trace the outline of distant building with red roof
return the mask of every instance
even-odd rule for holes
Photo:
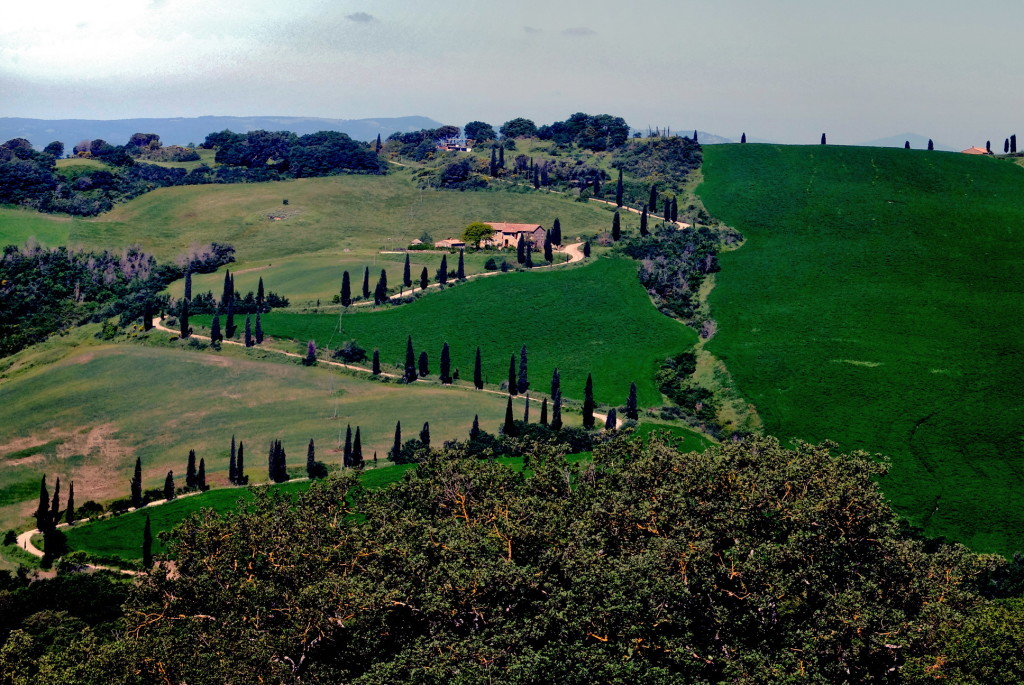
[[[979,155],[984,155],[991,154],[987,149],[983,148],[976,147],[972,147],[962,151],[962,153],[966,154]]]
[[[498,247],[513,247],[517,246],[520,236],[533,244],[536,249],[543,246],[547,233],[543,226],[536,224],[525,224],[487,221],[483,222],[492,227],[495,232],[491,238],[484,241],[480,244]]]

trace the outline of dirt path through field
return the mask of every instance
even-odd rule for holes
[[[649,212],[648,216],[670,223],[674,223],[680,231],[681,230],[692,227],[687,223],[678,221],[674,222],[666,219],[662,219],[659,215]],[[624,205],[618,208],[637,214],[642,214],[643,211]],[[614,202],[609,201],[597,198],[588,198],[592,201],[609,205],[615,206]]]

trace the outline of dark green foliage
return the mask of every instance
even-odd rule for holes
[[[592,429],[595,424],[595,419],[594,415],[595,403],[593,393],[593,383],[591,375],[589,373],[587,379],[584,389],[584,397],[582,411],[583,421],[583,427],[587,429]]]
[[[191,329],[189,325],[189,302],[186,298],[180,302],[179,311],[180,337],[183,339],[188,338],[191,334]]]
[[[617,426],[617,412],[616,408],[610,408],[607,414],[605,424],[604,426],[605,430],[615,430]]]
[[[623,172],[621,168],[618,171],[618,177],[616,186],[615,199],[616,206],[621,208],[623,205]]]
[[[480,434],[479,417],[475,414],[469,435],[469,439],[472,441],[476,439]]]
[[[65,522],[70,525],[74,524],[76,519],[74,493],[74,481],[70,481],[66,511],[65,512]]]
[[[518,394],[518,378],[515,354],[511,354],[509,362],[507,384],[507,389],[510,396],[514,396]]]
[[[344,442],[342,456],[343,454],[342,465],[347,468],[352,466],[353,459],[352,454],[353,449],[352,442],[353,436],[350,423],[346,428],[345,440]]]
[[[529,423],[530,403],[529,392],[527,392],[524,399],[524,413],[522,421],[525,425]]]
[[[556,217],[553,222],[551,227],[550,234],[551,243],[554,245],[562,245],[562,233],[560,221],[558,217]]]
[[[333,358],[342,360],[344,363],[352,364],[364,361],[367,359],[366,351],[354,340],[349,340],[344,342],[341,346],[332,353]]]
[[[490,124],[480,121],[473,121],[468,123],[463,126],[465,137],[478,143],[486,142],[497,138],[494,128]]]
[[[478,346],[476,349],[474,364],[474,370],[473,381],[475,389],[482,389],[484,384],[482,372],[482,362],[481,351]]]
[[[617,151],[614,156],[614,165],[629,174],[635,179],[649,179],[654,178],[667,189],[681,190],[690,172],[701,166],[703,156],[701,146],[695,141],[683,136],[673,136],[631,141]],[[626,181],[624,190],[627,202],[639,204],[647,203],[649,208],[649,186],[639,181]]]
[[[552,371],[551,389],[550,393],[552,402],[552,415],[550,425],[551,430],[559,431],[563,426],[561,416],[561,403],[562,397],[561,393],[560,376],[558,369],[556,368]]]
[[[631,383],[629,393],[625,405],[624,414],[627,419],[635,421],[639,418],[637,399],[637,393],[636,382]]]
[[[415,382],[417,378],[416,363],[416,357],[414,351],[411,335],[407,339],[407,344],[404,367],[403,380],[406,384]]]
[[[425,290],[429,285],[429,279],[427,267],[423,267],[420,276],[420,286],[421,290]]]
[[[245,320],[244,329],[244,343],[245,347],[250,347],[254,346],[254,340],[252,335],[251,320],[250,316],[247,315]]]
[[[379,349],[374,349],[372,359],[372,371],[371,371],[374,376],[379,376],[381,372],[380,357]]]
[[[195,450],[190,448],[188,455],[186,473],[186,481],[185,485],[187,489],[191,490],[196,488],[197,482],[197,466]]]
[[[546,232],[543,247],[544,260],[549,263],[553,262],[553,254],[551,236],[551,232]]]
[[[357,426],[353,443],[352,452],[352,463],[354,467],[361,468],[364,464],[364,460],[362,448],[361,430],[359,426]]]
[[[451,368],[450,349],[448,343],[444,342],[440,355],[439,370],[439,379],[442,384],[451,384],[453,380],[451,373]]]
[[[230,483],[238,485],[237,466],[237,451],[236,447],[235,436],[232,435],[229,460],[229,471],[228,478]]]
[[[37,508],[34,514],[37,530],[44,531],[51,527],[50,510],[50,499],[46,483],[46,478],[44,474],[41,479],[39,499]]]
[[[142,475],[141,458],[137,457],[134,469],[134,474],[130,482],[130,498],[131,506],[136,509],[142,506]]]
[[[264,337],[264,333],[262,327],[261,320],[261,316],[258,312],[255,317],[254,338],[255,344],[262,344]]]
[[[421,443],[425,446],[429,448],[431,443],[430,434],[430,429],[429,422],[425,422],[419,434],[419,439]]]
[[[48,520],[48,528],[56,528],[57,524],[59,523],[61,511],[60,506],[60,480],[58,476],[55,481],[54,489],[51,502]]]
[[[826,134],[824,133],[821,134],[820,144],[822,145],[826,145]]]
[[[523,266],[528,269],[533,268],[534,265],[532,256],[533,254],[533,246],[531,242],[527,242],[525,246],[525,260]]]
[[[557,121],[549,125],[542,126],[535,131],[539,138],[553,141],[560,146],[576,145],[582,148],[594,151],[610,150],[621,146],[628,140],[629,126],[622,117],[605,114],[592,115],[577,111],[564,121]]]
[[[496,156],[496,148],[492,146],[491,151],[491,155],[489,167],[489,175],[492,177],[496,177],[498,172],[498,166]]]
[[[517,261],[520,264],[524,264],[526,260],[526,245],[525,240],[522,233],[520,234],[518,240],[516,249]]]
[[[403,270],[403,283],[404,287],[408,288],[412,286],[411,270],[410,257],[408,253],[405,256],[405,260]]]
[[[1014,134],[1010,136],[1010,154],[1016,154],[1017,150],[1017,144],[1016,135]]]
[[[248,485],[249,477],[244,474],[244,443],[239,440],[238,448],[236,470],[236,485]]]
[[[225,337],[229,339],[235,338],[236,328],[234,321],[234,302],[233,298],[228,303],[227,308],[225,328]]]
[[[375,287],[374,294],[374,301],[375,305],[379,305],[388,301],[388,288],[386,271],[382,269],[379,279]]]
[[[516,434],[516,427],[513,414],[512,400],[512,396],[510,395],[507,400],[507,404],[503,426],[501,428],[501,434],[510,437],[514,437]]]
[[[459,252],[457,269],[456,274],[456,278],[459,280],[465,280],[466,276],[465,272],[464,255],[464,250],[459,249]]]
[[[443,254],[442,257],[440,266],[436,274],[436,282],[443,286],[447,283],[448,276],[447,259],[447,254]]]
[[[145,570],[150,570],[153,566],[153,554],[152,550],[153,540],[150,518],[147,513],[145,520],[142,542],[142,565]]]
[[[306,465],[307,477],[311,480],[327,477],[328,473],[326,465],[316,460],[315,455],[315,446],[314,441],[311,437],[307,447],[307,456]],[[351,461],[350,455],[351,451],[350,445],[351,435],[351,430],[349,427],[345,446],[349,448],[346,457],[346,461]]]
[[[646,205],[642,210],[640,219],[639,232],[640,236],[645,237],[649,236],[650,232],[648,226],[648,211]]]
[[[544,426],[548,426],[548,399],[543,397],[540,413],[540,418],[539,423]]]
[[[934,144],[932,138],[928,140],[927,148],[930,152],[934,150]]]
[[[690,319],[699,304],[697,294],[707,275],[719,271],[717,258],[718,238],[705,227],[697,230],[675,231],[664,235],[635,238],[626,242],[621,248],[624,253],[641,262],[638,275],[645,288],[656,295],[656,301],[661,311],[668,311],[684,319]]]
[[[223,341],[223,334],[221,330],[220,319],[219,313],[214,315],[212,322],[211,321],[210,334],[211,342],[215,343],[219,343]]]
[[[342,283],[340,293],[340,302],[344,308],[351,305],[352,301],[351,290],[351,286],[349,273],[346,269],[343,273]]]
[[[364,275],[362,285],[362,297],[364,300],[368,299],[370,295],[369,276],[369,265],[364,268]]]
[[[591,246],[589,240],[585,240],[583,244],[582,251],[584,258],[589,258],[591,255]]]
[[[613,215],[611,234],[613,241],[619,241],[621,237],[621,220],[619,212],[615,211]],[[642,231],[645,226],[646,215],[645,214],[641,220]]]
[[[745,144],[747,141],[745,132],[743,132],[741,136],[741,138],[740,143],[741,143]]]
[[[272,482],[277,483],[288,481],[290,477],[287,470],[286,457],[286,453],[283,447],[281,440],[278,439],[271,442],[268,457],[268,477]]]
[[[256,314],[263,313],[270,310],[265,310],[265,291],[262,277],[259,277],[255,300],[256,304]]]
[[[394,435],[393,444],[391,449],[388,454],[391,459],[397,463],[399,463],[402,455],[402,444],[401,425],[400,421],[397,420]]]
[[[199,464],[196,477],[196,487],[201,493],[209,489],[206,480],[206,475],[205,458],[201,458]]]
[[[529,388],[528,373],[528,358],[527,347],[525,344],[521,347],[520,354],[518,373],[516,380],[516,388],[519,393],[524,393]]]
[[[669,219],[673,222],[678,222],[678,198],[674,195],[671,201],[671,213]]]
[[[420,378],[429,375],[429,359],[426,351],[424,350],[420,352],[418,359],[418,371]]]
[[[508,138],[531,137],[537,134],[537,128],[533,121],[521,117],[513,119],[502,124],[499,130],[502,136]]]
[[[650,188],[649,197],[646,208],[651,214],[657,211],[657,206],[658,194],[656,185],[652,185]]]
[[[163,498],[168,501],[174,499],[176,495],[175,482],[174,483],[173,471],[168,471],[167,475],[165,478],[163,489]]]
[[[317,350],[315,341],[309,340],[307,344],[307,349],[305,357],[303,359],[303,364],[307,366],[312,366],[316,364],[317,360]]]

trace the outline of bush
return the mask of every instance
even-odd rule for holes
[[[348,340],[332,353],[333,359],[339,359],[347,363],[361,362],[367,360],[367,354],[365,350],[357,344],[355,340]]]

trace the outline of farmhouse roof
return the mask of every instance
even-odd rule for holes
[[[498,233],[508,234],[531,233],[542,227],[540,224],[524,224],[516,223],[494,222],[483,222],[492,227]]]
[[[988,150],[984,148],[980,148],[975,146],[962,151],[962,153],[967,154],[972,154],[976,155],[980,154],[984,155],[985,154],[989,154]]]

